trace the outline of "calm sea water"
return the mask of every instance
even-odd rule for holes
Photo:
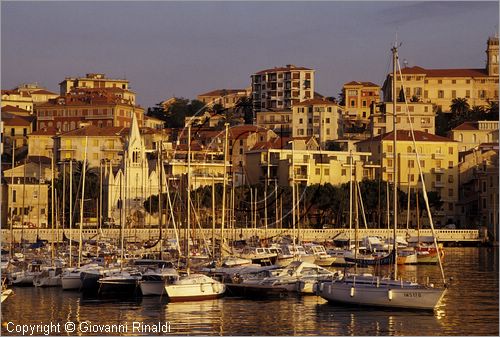
[[[168,303],[164,297],[142,298],[131,301],[119,301],[83,299],[78,292],[64,292],[60,289],[14,288],[15,294],[2,304],[2,334],[11,335],[6,329],[8,323],[21,324],[60,323],[60,335],[91,335],[77,331],[71,334],[64,331],[64,322],[90,322],[95,325],[127,323],[128,331],[122,335],[140,334],[132,331],[132,322],[142,322],[150,325],[168,322],[171,335],[495,335],[499,335],[499,291],[498,249],[484,248],[446,248],[445,269],[446,276],[454,278],[441,306],[434,312],[371,309],[333,305],[316,296],[294,297],[269,300],[252,300],[228,297],[217,300],[185,303]],[[399,271],[406,277],[424,280],[428,275],[432,281],[440,278],[439,268],[435,266],[402,266]],[[102,332],[96,332],[92,335],[107,335]]]

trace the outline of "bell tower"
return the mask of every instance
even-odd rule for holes
[[[486,69],[488,73],[489,76],[498,76],[499,74],[499,39],[497,34],[495,37],[491,37],[488,39],[486,52],[487,54],[487,60]]]

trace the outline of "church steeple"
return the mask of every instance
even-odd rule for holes
[[[145,154],[143,140],[140,133],[136,116],[135,111],[133,114],[132,124],[130,130],[127,149],[128,157],[128,161],[131,165],[135,165],[140,166],[142,161]]]
[[[499,74],[499,40],[498,36],[494,36],[496,37],[491,37],[488,39],[486,52],[487,54],[487,62],[486,69],[488,73],[489,76],[498,76]]]

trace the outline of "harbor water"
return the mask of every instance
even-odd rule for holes
[[[59,288],[13,288],[15,293],[2,304],[2,335],[20,335],[20,332],[11,332],[15,326],[53,324],[50,335],[278,335],[492,335],[499,336],[499,292],[498,248],[475,247],[457,248],[445,248],[444,266],[446,277],[452,279],[450,286],[440,306],[433,312],[350,307],[330,303],[317,296],[293,296],[270,299],[249,299],[230,297],[206,301],[179,303],[169,303],[166,297],[141,297],[123,300],[84,298],[77,292],[63,291]],[[399,271],[403,277],[423,281],[429,277],[431,281],[439,282],[440,276],[439,267],[430,265],[400,266]],[[122,325],[122,331],[106,333],[105,329]],[[74,324],[75,330],[71,333],[65,330],[67,322]],[[388,270],[366,270],[383,273]],[[34,335],[45,334],[40,331]]]

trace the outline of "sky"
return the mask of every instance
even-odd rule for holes
[[[251,85],[250,75],[260,70],[290,64],[315,69],[315,90],[326,96],[337,96],[343,84],[352,81],[370,81],[381,85],[390,69],[390,49],[396,40],[402,43],[398,55],[410,66],[417,65],[426,68],[484,68],[487,37],[498,31],[499,2],[411,2],[407,1],[295,2],[192,2],[140,1],[79,2],[75,1],[27,2],[1,1],[1,89],[11,89],[23,83],[36,82],[54,92],[59,92],[58,83],[67,77],[83,76],[87,73],[105,73],[108,78],[127,78],[140,106],[150,107],[172,96],[194,99],[199,94],[217,89],[245,88]]]

